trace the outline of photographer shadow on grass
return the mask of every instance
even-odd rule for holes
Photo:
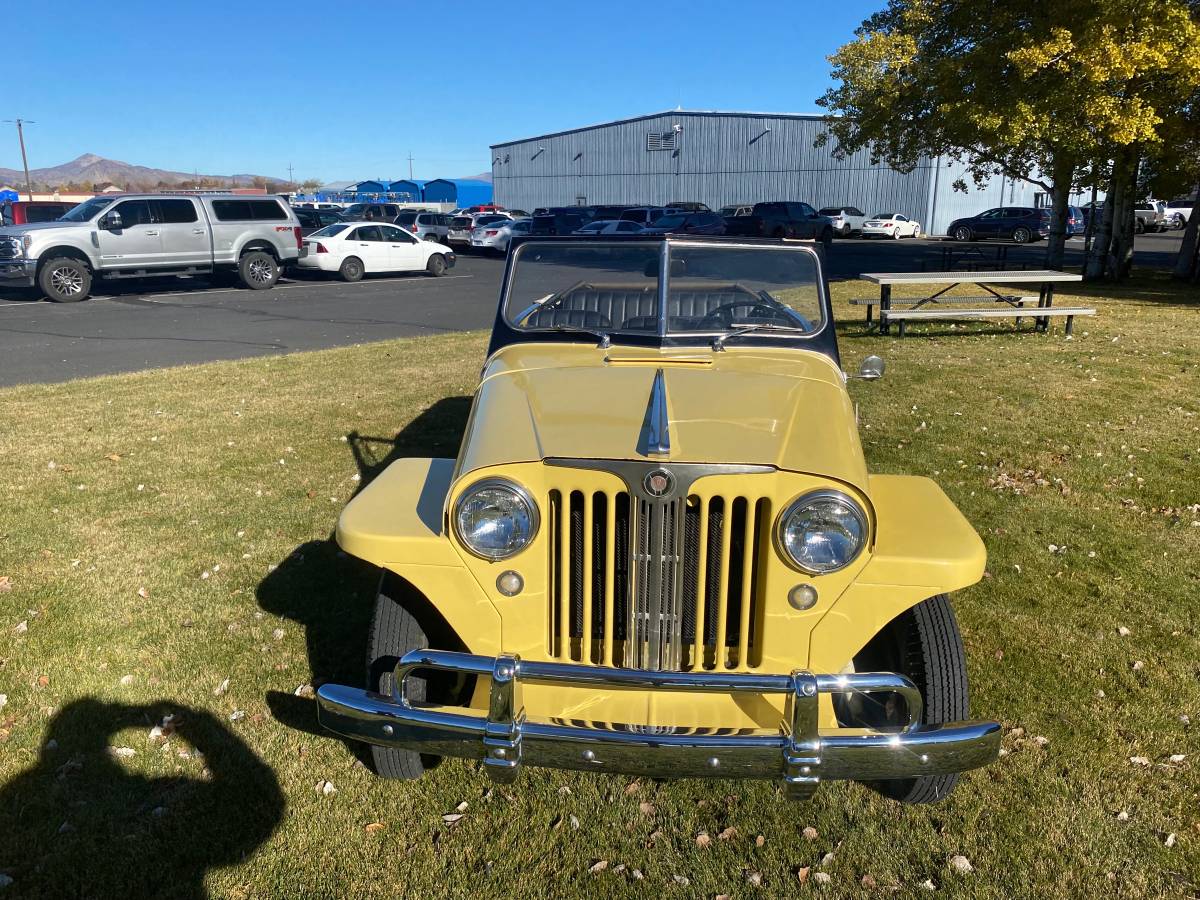
[[[13,879],[4,896],[61,898],[74,897],[140,897],[205,898],[205,873],[217,868],[241,863],[266,841],[283,818],[286,803],[274,772],[239,738],[209,713],[162,701],[146,704],[107,703],[93,697],[72,701],[55,714],[45,732],[36,763],[0,788],[0,869]],[[167,745],[145,742],[146,733],[171,715]],[[114,736],[128,729],[138,729],[138,738],[129,738],[130,751],[113,751]],[[139,769],[172,773],[153,776],[138,773]]]
[[[328,539],[301,544],[261,581],[255,593],[261,609],[297,622],[305,628],[311,685],[315,688],[328,682],[356,685],[366,684],[367,641],[381,569],[340,551],[332,534]],[[366,436],[353,431],[346,438],[361,478],[356,494],[395,460],[408,457],[452,457],[457,454],[470,410],[471,397],[459,396],[441,399],[414,418],[393,438]],[[315,702],[311,697],[271,691],[266,698],[274,719],[291,728],[333,738],[318,725]],[[365,760],[365,747],[347,741],[352,750]]]

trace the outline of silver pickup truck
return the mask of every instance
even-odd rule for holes
[[[94,278],[125,278],[234,272],[246,287],[257,290],[273,287],[283,267],[296,261],[303,252],[301,227],[289,204],[280,197],[254,194],[103,194],[79,204],[57,221],[0,228],[0,286],[38,287],[48,299],[60,302],[82,301],[90,295]]]

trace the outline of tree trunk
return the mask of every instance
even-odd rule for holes
[[[1110,252],[1113,239],[1115,219],[1114,212],[1123,190],[1124,165],[1125,153],[1119,152],[1114,155],[1112,170],[1107,188],[1105,203],[1099,224],[1095,231],[1092,253],[1085,275],[1086,280],[1102,280],[1110,275]]]
[[[1053,270],[1061,270],[1063,264],[1067,225],[1067,215],[1071,189],[1074,181],[1075,167],[1073,163],[1062,161],[1056,158],[1052,166],[1052,177],[1053,181],[1051,193],[1052,202],[1050,226],[1045,255],[1045,268]]]
[[[1114,244],[1113,253],[1115,261],[1113,277],[1117,280],[1125,280],[1130,276],[1133,263],[1135,232],[1135,211],[1136,175],[1132,175],[1127,183],[1122,207],[1116,211],[1120,218],[1120,228],[1117,232],[1118,239]]]
[[[1193,204],[1182,240],[1181,246],[1173,274],[1173,278],[1185,280],[1194,280],[1200,273],[1197,268],[1197,241],[1200,230],[1200,183],[1195,188],[1197,198]]]

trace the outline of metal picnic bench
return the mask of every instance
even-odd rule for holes
[[[1074,316],[1095,316],[1095,309],[1090,307],[1052,307],[1055,283],[1082,281],[1081,275],[1052,270],[1028,270],[1024,271],[1008,271],[889,273],[863,273],[860,279],[880,285],[880,297],[851,299],[850,304],[867,306],[867,326],[871,325],[873,307],[879,306],[879,333],[888,334],[892,320],[899,322],[901,338],[905,333],[905,322],[926,319],[940,320],[1006,318],[1014,315],[1019,326],[1027,302],[1038,301],[1034,315],[1036,331],[1047,331],[1050,317],[1066,318],[1065,333],[1072,334]],[[912,307],[900,310],[893,309],[892,289],[894,285],[946,285],[935,293],[915,298],[898,298],[893,302]],[[1038,284],[1039,292],[1036,297],[1000,293],[989,285],[994,284]],[[948,292],[963,284],[972,284],[987,293],[983,296],[948,296]],[[957,306],[964,303],[981,304],[971,308],[938,309],[933,306]]]

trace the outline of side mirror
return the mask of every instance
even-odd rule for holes
[[[862,362],[858,372],[854,377],[864,380],[877,380],[883,377],[885,369],[885,363],[883,359],[877,355],[869,355]]]
[[[122,230],[122,221],[120,213],[114,211],[102,216],[97,223],[97,227],[101,230]]]

